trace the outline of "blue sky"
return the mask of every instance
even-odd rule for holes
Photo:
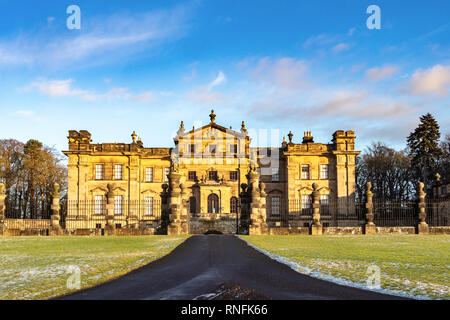
[[[291,130],[294,134],[294,142],[300,142],[304,131],[312,131],[316,141],[328,143],[333,132],[340,129],[357,131],[357,148],[362,149],[373,141],[383,141],[393,147],[402,148],[409,133],[417,124],[420,115],[430,111],[437,119],[443,134],[450,133],[450,3],[444,0],[412,1],[228,1],[97,1],[17,1],[0,1],[0,138],[13,138],[23,141],[34,138],[60,150],[67,148],[67,131],[86,129],[92,133],[94,142],[129,142],[133,129],[141,136],[145,146],[173,146],[172,138],[182,119],[187,128],[208,123],[210,110],[214,107],[217,123],[239,129],[242,119],[255,137],[255,145],[266,145],[259,132],[280,130],[271,138],[278,142]],[[81,30],[68,30],[66,8],[73,3],[81,8]],[[373,3],[381,8],[381,30],[368,30],[366,8]]]

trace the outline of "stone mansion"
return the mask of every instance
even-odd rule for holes
[[[326,203],[340,199],[353,199],[355,191],[355,158],[359,153],[355,148],[355,132],[339,130],[332,135],[331,143],[316,143],[310,131],[305,132],[301,142],[295,143],[292,132],[288,134],[288,140],[284,139],[280,147],[253,147],[244,121],[239,131],[216,124],[216,115],[212,110],[209,124],[187,131],[182,121],[174,141],[174,146],[170,148],[159,148],[145,147],[139,137],[133,132],[131,143],[107,143],[93,144],[90,132],[70,130],[68,138],[68,150],[63,152],[68,158],[68,212],[66,220],[81,225],[96,216],[95,227],[103,228],[108,221],[108,215],[116,228],[139,227],[158,229],[165,222],[168,233],[203,233],[212,229],[227,233],[234,233],[244,225],[260,225],[269,226],[279,224],[292,214],[294,202],[300,205],[302,210],[310,208],[313,185],[320,190],[320,202]]]

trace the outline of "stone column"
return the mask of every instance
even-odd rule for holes
[[[49,233],[49,235],[62,235],[63,231],[60,224],[60,196],[61,198],[59,191],[60,187],[58,183],[54,183],[54,189],[52,194],[51,217],[51,223]]]
[[[113,189],[113,185],[109,184],[107,186],[108,190],[107,197],[106,212],[106,216],[105,235],[113,235],[115,234],[114,215],[114,197],[115,195]]]
[[[252,167],[248,176],[249,180],[250,196],[251,197],[250,202],[250,219],[251,223],[249,227],[249,234],[254,235],[268,234],[268,229],[266,221],[265,216],[263,217],[260,212],[260,198],[261,194],[259,188],[259,180],[260,174],[256,171],[254,167]]]
[[[373,203],[372,198],[373,200],[373,194],[371,191],[371,186],[372,188],[371,182],[367,182],[366,187],[366,214],[365,216],[366,220],[365,229],[364,227],[365,232],[364,233],[368,235],[372,234],[376,234],[376,226],[373,221],[374,220],[373,207]]]
[[[318,185],[317,183],[313,183],[312,188],[313,188],[312,197],[313,219],[313,223],[310,230],[311,235],[322,235],[323,231],[322,224],[321,226],[320,219],[320,192],[318,189]]]
[[[418,205],[418,221],[417,230],[416,230],[418,234],[428,234],[429,232],[429,227],[427,223],[426,222],[426,205],[425,200],[426,194],[423,190],[425,185],[421,182],[419,182],[416,199],[417,199]]]
[[[5,189],[5,185],[2,183],[0,183],[0,236],[4,235],[5,232],[6,234],[5,212],[6,206],[5,208],[5,203],[6,195],[4,191]]]
[[[170,223],[168,227],[168,235],[188,234],[188,224],[185,219],[188,217],[184,217],[181,212],[181,203],[182,205],[181,197],[181,193],[180,182],[181,174],[175,169],[173,167],[169,174],[170,193],[169,200],[169,207],[170,213],[169,215]]]

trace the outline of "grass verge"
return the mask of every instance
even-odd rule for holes
[[[76,291],[76,289],[69,289],[67,285],[69,280],[69,287],[76,281],[76,272],[80,270],[80,281],[81,289],[90,287],[118,277],[159,258],[167,254],[185,240],[188,236],[150,236],[130,237],[124,236],[122,237],[0,237],[0,299],[45,299]]]
[[[372,271],[367,267],[375,265],[380,269],[380,288],[401,294],[424,298],[441,299],[450,299],[450,237],[446,235],[416,235],[330,236],[284,235],[280,236],[240,236],[249,243],[268,252],[283,261],[292,264],[299,272],[313,275],[320,278],[338,281],[343,280],[363,287],[367,285],[368,277],[374,279]]]

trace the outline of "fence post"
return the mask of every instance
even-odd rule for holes
[[[373,206],[373,194],[371,190],[372,187],[371,182],[367,182],[366,187],[367,188],[366,193],[366,216],[365,214],[366,222],[364,231],[365,235],[376,234],[376,226],[373,221],[374,221]]]
[[[4,235],[5,231],[6,231],[5,218],[5,203],[6,195],[4,191],[5,189],[5,185],[2,183],[0,183],[0,236]]]
[[[62,233],[62,229],[60,223],[60,195],[59,191],[60,187],[58,183],[54,183],[54,189],[52,195],[51,216],[51,222],[49,235],[61,235]]]
[[[266,215],[262,216],[260,209],[260,199],[261,193],[259,189],[259,180],[260,174],[257,172],[255,167],[250,167],[250,171],[248,175],[251,201],[250,204],[250,218],[251,224],[249,227],[249,234],[256,235],[268,234],[268,229],[266,221]]]
[[[169,217],[169,223],[167,231],[168,235],[173,235],[188,234],[189,230],[189,225],[187,221],[183,219],[181,212],[182,203],[181,196],[181,192],[180,183],[181,175],[176,166],[174,165],[171,169],[169,175],[170,194],[169,199],[169,208],[170,212]]]
[[[319,187],[317,183],[313,183],[312,187],[313,189],[312,195],[313,219],[313,224],[311,225],[310,232],[311,235],[322,235],[323,231],[323,228],[320,222],[320,192],[317,187]]]
[[[426,194],[423,190],[424,188],[424,184],[420,181],[418,187],[417,192],[417,196],[416,196],[418,203],[418,223],[417,228],[416,230],[417,234],[428,234],[429,232],[429,227],[427,223],[426,222],[426,204],[425,200]]]
[[[106,235],[113,235],[115,234],[114,215],[114,197],[115,195],[113,189],[113,185],[109,184],[107,186],[108,191],[107,195],[106,214],[105,236]]]

